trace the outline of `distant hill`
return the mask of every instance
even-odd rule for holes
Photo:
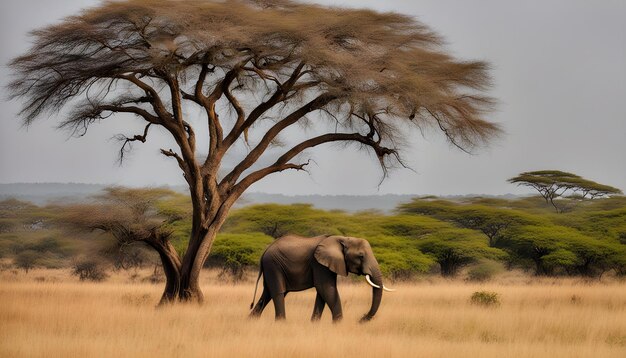
[[[0,200],[10,198],[14,198],[25,201],[28,201],[38,205],[43,205],[55,201],[81,201],[92,195],[96,194],[106,187],[106,185],[96,184],[68,183],[12,183],[10,184],[0,184]]]
[[[352,212],[367,210],[378,210],[384,212],[389,212],[402,203],[409,202],[413,197],[424,196],[419,194],[407,194],[399,195],[395,194],[375,195],[302,195],[290,196],[286,195],[250,192],[245,194],[239,201],[238,206],[242,206],[261,203],[268,203],[287,204],[302,203],[311,204],[318,208],[328,210],[341,210]],[[80,202],[101,191],[109,185],[95,184],[69,183],[14,183],[12,184],[0,184],[0,200],[11,198],[32,202],[38,205],[43,205],[53,202]],[[184,193],[188,190],[182,186],[175,186],[169,189]],[[472,194],[463,196],[444,196],[448,199],[476,196],[480,196]],[[508,199],[517,197],[514,195],[509,194],[496,197]]]

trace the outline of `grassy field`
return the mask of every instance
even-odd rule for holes
[[[617,282],[602,283],[569,280],[520,278],[479,285],[460,281],[426,280],[411,284],[395,284],[397,292],[385,294],[378,316],[368,324],[358,324],[357,320],[368,308],[371,290],[363,283],[344,281],[340,285],[345,318],[340,324],[332,324],[327,308],[321,322],[313,324],[309,320],[315,295],[313,291],[289,294],[287,298],[287,322],[273,322],[273,308],[269,305],[260,320],[247,320],[247,313],[253,290],[253,283],[217,285],[213,274],[206,276],[203,287],[206,298],[206,305],[181,305],[159,309],[153,307],[160,295],[161,286],[144,283],[130,284],[121,274],[104,283],[78,283],[62,270],[34,270],[27,275],[8,271],[0,272],[0,357],[67,357],[71,356],[164,357],[197,356],[220,357],[469,357],[626,357],[626,284]],[[482,307],[470,303],[471,293],[483,290],[498,292],[501,303],[498,307]]]

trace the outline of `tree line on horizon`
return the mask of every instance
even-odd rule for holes
[[[621,276],[626,275],[626,197],[617,196],[584,201],[577,197],[560,199],[569,203],[567,211],[554,212],[543,197],[531,197],[512,200],[480,197],[448,200],[430,196],[418,198],[398,206],[393,215],[371,210],[351,214],[337,210],[319,210],[307,204],[280,205],[276,204],[251,205],[234,210],[226,220],[205,266],[220,268],[222,277],[240,279],[246,268],[256,268],[259,258],[265,247],[275,239],[288,234],[311,236],[326,234],[361,237],[369,240],[385,274],[391,279],[405,279],[428,274],[456,276],[465,271],[471,279],[485,279],[502,270],[517,268],[535,275],[600,277],[608,272]],[[166,270],[176,269],[163,264],[162,252],[173,251],[183,256],[191,229],[191,211],[188,196],[165,189],[132,189],[116,187],[109,188],[89,202],[77,204],[38,206],[12,199],[0,201],[0,258],[5,258],[26,271],[34,267],[73,267],[78,274],[93,268],[84,262],[86,258],[113,269],[129,269],[152,263]]]

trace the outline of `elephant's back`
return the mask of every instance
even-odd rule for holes
[[[276,240],[267,248],[265,255],[270,255],[274,257],[278,256],[287,257],[292,260],[301,260],[310,258],[313,254],[313,252],[319,243],[328,236],[308,237],[303,237],[295,235],[287,235]]]

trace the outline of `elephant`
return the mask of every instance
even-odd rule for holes
[[[289,235],[275,240],[262,255],[251,308],[250,317],[259,317],[271,299],[274,303],[276,320],[282,320],[286,318],[284,298],[288,292],[300,291],[315,287],[317,294],[311,320],[316,321],[320,319],[325,306],[328,305],[332,313],[333,322],[341,321],[343,315],[339,293],[337,289],[337,275],[346,276],[350,273],[366,276],[366,280],[372,287],[372,303],[369,311],[361,319],[361,323],[371,320],[379,309],[383,290],[394,291],[383,285],[381,271],[368,241],[360,238],[327,235],[314,237],[304,237]],[[254,303],[261,274],[263,278],[263,293],[255,306]]]

